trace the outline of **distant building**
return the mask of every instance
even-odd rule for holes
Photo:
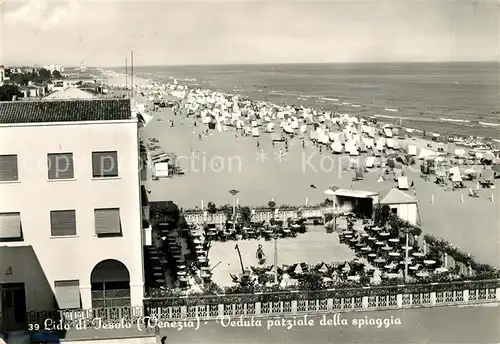
[[[405,220],[414,225],[417,225],[418,219],[418,210],[417,201],[414,197],[407,193],[396,188],[390,188],[392,189],[385,190],[379,193],[379,204],[384,205],[388,205],[393,213],[397,214],[401,219]]]
[[[62,80],[63,82],[63,86],[66,87],[74,87],[79,86],[86,83],[95,83],[94,78],[85,76],[71,76]]]
[[[97,97],[91,93],[81,89],[72,87],[71,88],[67,88],[59,90],[53,93],[52,93],[44,98],[46,100],[60,100],[81,99],[94,99]]]
[[[38,85],[31,83],[26,86],[19,86],[19,90],[23,95],[24,98],[38,98],[43,97],[47,94],[47,90],[48,91],[46,86]]]
[[[61,73],[64,72],[64,67],[60,65],[56,65],[52,64],[54,65],[49,65],[43,66],[43,68],[51,72],[57,71]]]

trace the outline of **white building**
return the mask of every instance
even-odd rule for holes
[[[0,307],[4,323],[13,328],[23,323],[27,311],[44,311],[58,309],[142,305],[144,290],[143,254],[144,234],[142,219],[140,180],[138,166],[139,143],[137,119],[131,116],[129,100],[95,100],[43,101],[27,102],[0,102]]]
[[[414,225],[417,225],[418,219],[418,211],[417,200],[412,196],[407,193],[396,188],[390,188],[392,189],[385,190],[379,193],[379,204],[384,205],[388,205],[393,213],[397,214],[401,219],[405,220]]]

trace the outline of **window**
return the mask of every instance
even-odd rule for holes
[[[391,209],[392,213],[397,214],[398,213],[398,209],[397,208],[393,208]]]
[[[81,301],[79,284],[79,280],[69,280],[65,281],[55,281],[55,294],[59,310],[60,309],[77,309],[81,308]]]
[[[0,155],[0,181],[18,181],[18,162],[17,155]]]
[[[48,171],[48,176],[49,180],[60,179],[74,179],[73,153],[51,153],[47,155]]]
[[[94,209],[95,217],[95,229],[97,236],[101,237],[112,236],[121,236],[122,234],[121,224],[120,217],[120,212],[119,208],[110,208],[106,209]]]
[[[109,151],[107,152],[92,152],[92,162],[93,176],[94,178],[109,177],[118,177],[118,159],[116,151]]]
[[[76,235],[76,215],[74,210],[60,210],[56,211],[50,211],[51,223],[51,236],[57,237],[62,236],[67,236]]]
[[[21,226],[20,212],[14,213],[0,213],[0,241],[23,241],[23,238]]]

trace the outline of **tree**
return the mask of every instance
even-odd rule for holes
[[[19,88],[15,85],[2,85],[4,86],[0,86],[0,101],[12,101],[14,96],[18,97],[22,97],[23,94],[19,91]]]
[[[251,222],[252,212],[249,206],[244,206],[240,208],[240,212],[243,223],[245,223],[246,224]]]
[[[276,208],[276,202],[272,200],[268,202],[268,206],[273,213]]]
[[[214,202],[208,202],[207,207],[207,209],[208,213],[213,214],[215,214],[217,212],[217,208]]]
[[[62,79],[62,75],[61,74],[58,70],[54,70],[52,73],[52,77],[55,79]]]
[[[38,78],[41,81],[46,81],[50,80],[52,76],[50,71],[44,68],[43,68],[39,70],[38,71]]]

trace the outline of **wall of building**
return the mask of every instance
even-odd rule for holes
[[[93,268],[101,261],[108,259],[115,259],[126,265],[130,274],[132,305],[140,305],[143,297],[143,268],[140,199],[137,160],[138,148],[137,123],[133,121],[122,123],[77,124],[11,127],[0,126],[0,154],[18,154],[19,182],[0,183],[0,212],[20,212],[24,238],[24,242],[0,242],[0,246],[22,246],[31,245],[50,285],[53,289],[55,280],[80,280],[83,308],[91,308],[90,278]],[[98,238],[95,234],[94,208],[120,208],[123,237]],[[91,155],[92,151],[118,151],[119,178],[92,179]],[[74,180],[48,180],[47,163],[47,153],[68,152],[73,153],[75,176]],[[73,237],[50,238],[50,211],[76,209],[77,235]],[[28,310],[44,310],[45,305],[43,297],[36,299],[29,294]],[[27,283],[40,283],[31,275],[26,273]],[[3,283],[4,276],[0,274],[0,283]]]
[[[400,218],[407,221],[412,224],[415,225],[417,224],[417,216],[418,218],[417,209],[417,205],[415,204],[391,204],[393,205],[389,205],[391,209],[397,209],[397,213]]]

